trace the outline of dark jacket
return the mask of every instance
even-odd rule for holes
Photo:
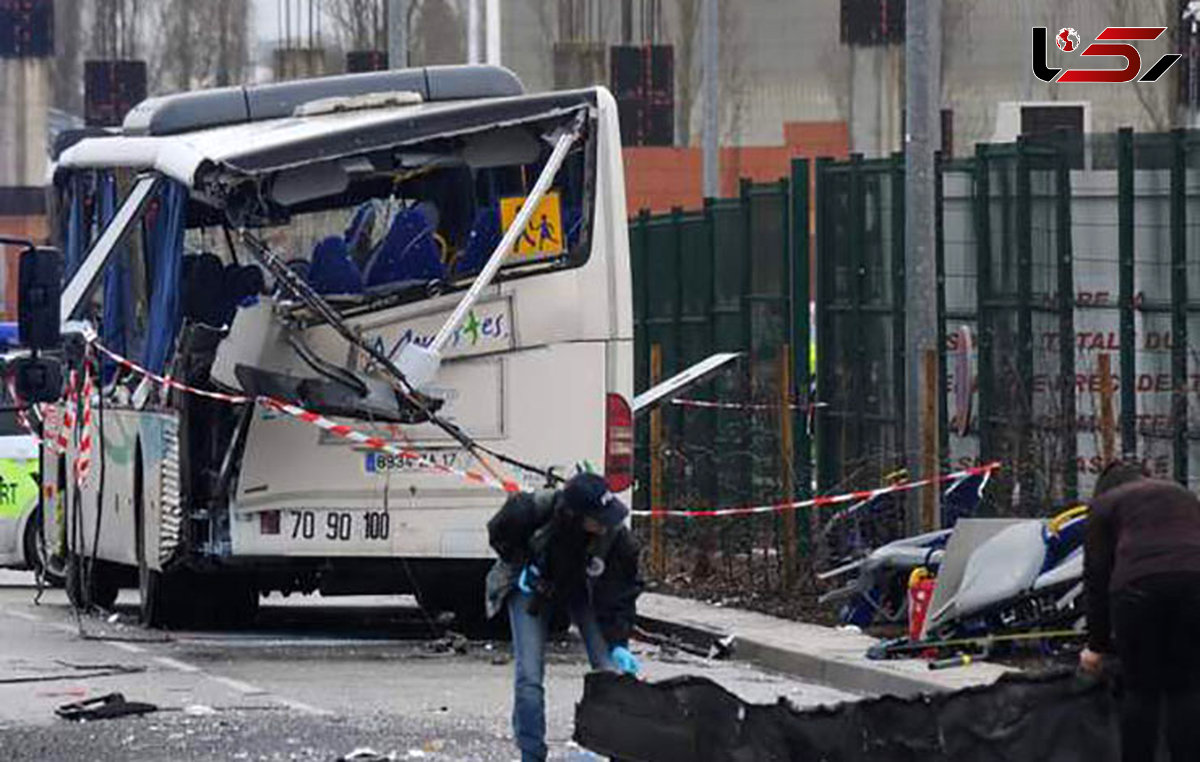
[[[490,544],[500,557],[487,576],[486,597],[487,616],[493,617],[503,608],[523,568],[532,562],[540,571],[542,604],[549,609],[583,602],[592,608],[602,633],[610,646],[627,644],[635,623],[637,598],[643,586],[639,573],[637,544],[626,526],[619,526],[598,537],[587,535],[563,508],[560,492],[554,490],[545,490],[532,494],[512,495],[488,524]]]
[[[1118,486],[1095,499],[1090,504],[1085,545],[1084,574],[1088,620],[1089,648],[1099,652],[1112,652],[1110,595],[1134,587],[1140,580],[1165,574],[1190,573],[1200,574],[1200,499],[1175,482],[1145,479]]]

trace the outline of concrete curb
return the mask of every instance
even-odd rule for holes
[[[867,647],[876,641],[870,637],[804,623],[797,623],[753,613],[717,607],[700,602],[647,593],[647,605],[639,605],[638,625],[648,632],[676,638],[707,651],[717,641],[732,635],[734,639],[732,657],[764,668],[848,692],[864,695],[895,695],[904,697],[949,691],[992,682],[1009,669],[989,664],[977,664],[953,670],[930,672],[923,661],[871,661],[865,655]]]

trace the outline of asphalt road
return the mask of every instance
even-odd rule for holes
[[[143,630],[136,625],[136,591],[123,592],[114,617],[75,617],[61,591],[47,591],[36,606],[28,575],[0,573],[0,760],[60,761],[317,760],[328,762],[364,746],[399,759],[456,760],[514,760],[518,756],[510,740],[511,659],[506,643],[478,640],[450,642],[406,597],[268,598],[253,628],[219,632],[163,632]],[[717,662],[634,643],[648,680],[693,673],[708,676],[750,701],[772,701],[784,695],[797,705],[832,703],[851,697],[838,691],[763,672],[737,662]],[[596,759],[571,744],[572,715],[587,668],[581,645],[572,636],[553,646],[547,676],[549,734],[552,761]],[[55,706],[113,692],[158,706],[158,711],[144,716],[78,723],[56,719]]]

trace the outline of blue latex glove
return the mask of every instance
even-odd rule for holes
[[[631,675],[637,675],[640,670],[640,664],[636,657],[625,646],[614,646],[610,652],[610,657],[614,665],[620,672]]]
[[[536,565],[528,564],[522,570],[517,581],[517,586],[520,591],[528,595],[534,595],[533,585],[536,584],[536,580],[540,577],[540,571]]]

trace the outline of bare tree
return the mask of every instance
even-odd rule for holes
[[[1175,50],[1175,37],[1179,29],[1179,20],[1174,13],[1175,4],[1169,1],[1155,3],[1142,0],[1110,0],[1110,23],[1114,26],[1159,26],[1168,27],[1170,36],[1165,44]],[[1177,92],[1177,88],[1167,87],[1161,82],[1150,83],[1134,82],[1129,85],[1133,87],[1135,96],[1152,124],[1155,131],[1165,131],[1171,126],[1172,120],[1170,99],[1161,94],[1171,92]],[[1173,85],[1179,75],[1179,66],[1173,66],[1169,76]],[[1146,51],[1142,55],[1151,60],[1157,60],[1157,54],[1151,59]]]
[[[54,93],[54,104],[57,108],[74,113],[81,113],[83,109],[82,83],[82,31],[85,27],[85,18],[89,13],[88,3],[81,0],[73,12],[55,12],[55,48],[53,81]]]
[[[249,42],[251,35],[250,0],[212,0],[203,4],[188,0],[156,0],[157,12],[155,16],[157,35],[150,41],[148,57],[151,83],[153,91],[180,90],[234,84],[245,80],[249,64]]]
[[[421,0],[413,17],[410,35],[410,60],[415,65],[458,64],[466,60],[466,37],[465,22],[456,5],[447,0]]]
[[[699,86],[698,63],[696,59],[701,22],[700,0],[676,0],[679,24],[679,29],[675,39],[676,59],[676,111],[677,137],[680,145],[687,146],[692,143],[691,118]]]
[[[721,137],[723,142],[732,144],[739,141],[745,126],[746,93],[749,83],[748,72],[746,68],[747,48],[743,10],[737,3],[720,3],[718,15],[720,34],[719,94],[721,114]],[[676,76],[677,134],[680,145],[690,145],[693,139],[691,120],[700,92],[703,76],[701,61],[703,50],[701,45],[702,29],[701,0],[676,0],[679,26],[673,37],[676,54]]]
[[[385,31],[383,27],[383,3],[387,0],[325,0],[324,11],[332,25],[336,42],[345,50],[386,50]]]
[[[745,127],[750,73],[746,65],[747,57],[747,42],[742,6],[734,3],[722,3],[719,8],[719,23],[721,34],[719,94],[722,126],[720,143],[736,147],[740,146]],[[740,154],[735,150],[732,169],[736,179],[740,174]]]

